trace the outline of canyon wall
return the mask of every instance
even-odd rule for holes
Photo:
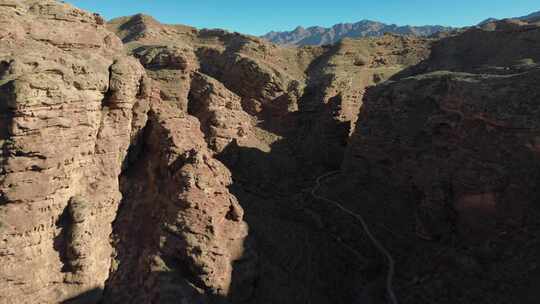
[[[335,188],[328,192],[341,199],[351,209],[368,216],[368,221],[396,259],[399,273],[395,285],[409,287],[399,292],[406,303],[535,303],[539,295],[536,287],[540,280],[537,264],[540,247],[536,246],[539,229],[538,180],[540,172],[538,148],[540,113],[538,103],[540,28],[538,24],[505,20],[469,30],[436,42],[428,59],[394,76],[390,80],[368,90],[342,166],[344,177],[331,185]]]
[[[1,59],[2,65],[1,87],[2,127],[2,174],[0,187],[2,202],[1,286],[3,303],[46,303],[68,298],[88,289],[102,287],[108,275],[112,250],[109,238],[121,195],[118,186],[118,177],[130,143],[145,123],[148,101],[139,89],[146,73],[136,60],[123,55],[123,45],[117,37],[104,28],[102,19],[69,6],[52,1],[2,1],[0,5],[2,29]]]
[[[320,192],[362,215],[397,261],[396,291],[403,303],[504,303],[518,297],[524,304],[535,290],[525,278],[539,279],[536,266],[537,200],[538,156],[540,141],[538,99],[540,33],[537,23],[510,20],[494,22],[436,39],[385,35],[375,38],[345,39],[336,44],[318,47],[283,48],[255,37],[222,31],[163,24],[144,14],[104,21],[101,17],[53,0],[0,1],[0,303],[315,303],[384,302],[385,264],[367,238],[362,224],[310,195],[314,180],[325,172],[341,169],[342,173],[322,182]]]
[[[309,301],[324,303],[331,300],[347,301],[353,297],[358,274],[342,275],[352,253],[343,253],[341,248],[328,248],[315,254],[312,243],[326,247],[335,241],[331,236],[312,228],[312,217],[297,207],[306,201],[298,194],[316,175],[339,167],[366,87],[383,81],[402,70],[427,58],[432,40],[391,35],[363,40],[345,40],[338,45],[325,47],[281,48],[257,38],[218,30],[197,30],[186,26],[162,24],[145,14],[111,20],[107,26],[124,41],[127,52],[138,58],[150,77],[159,85],[159,94],[165,103],[176,105],[183,113],[197,118],[209,149],[232,173],[232,183],[228,186],[243,208],[250,233],[244,241],[244,255],[234,263],[232,286],[226,298],[233,302],[260,303]],[[129,283],[126,276],[116,289]],[[334,281],[344,282],[336,288]],[[290,269],[285,270],[283,264],[290,264]]]
[[[126,272],[140,271],[139,278],[155,283],[158,272],[177,273],[181,266],[156,265],[159,261],[177,259],[191,263],[184,276],[199,285],[191,293],[200,297],[206,294],[222,294],[229,288],[232,261],[242,254],[242,239],[247,233],[240,206],[226,188],[230,179],[228,171],[208,152],[197,120],[184,114],[178,107],[163,107],[157,87],[136,59],[125,55],[122,40],[106,29],[102,18],[56,1],[0,1],[1,44],[0,49],[1,168],[0,191],[0,264],[0,303],[57,303],[82,295],[85,301],[94,302],[100,299],[107,279],[113,287]],[[134,247],[146,246],[145,252],[157,250],[139,260],[123,252],[126,243]],[[159,290],[142,289],[145,299],[133,292],[130,296],[142,302],[153,301],[162,294]],[[125,218],[142,221],[144,233],[124,237],[141,223],[125,222]],[[125,297],[119,290],[110,291],[111,302],[118,302]],[[141,168],[142,182],[130,174],[134,165]],[[149,148],[153,154],[139,163],[139,154]],[[130,214],[145,208],[154,209],[157,214]],[[141,238],[146,233],[149,242],[130,243],[133,237]],[[138,288],[140,279],[130,278],[129,283]],[[160,175],[158,181],[151,178],[156,174]]]
[[[360,40],[346,39],[334,46],[293,48],[282,48],[258,38],[219,30],[197,30],[186,26],[162,24],[145,14],[111,20],[108,24],[109,29],[117,33],[122,39],[128,51],[140,60],[152,78],[160,83],[162,99],[180,104],[182,109],[199,118],[208,141],[218,154],[243,154],[238,148],[246,147],[268,152],[272,149],[284,150],[273,154],[283,156],[276,160],[291,172],[282,172],[276,175],[293,175],[308,162],[308,170],[324,171],[329,167],[339,167],[349,134],[354,126],[365,88],[385,80],[404,69],[418,63],[429,55],[429,47],[433,40],[391,35]]]
[[[266,248],[261,239],[270,239],[276,251],[288,241],[267,228],[283,221],[267,209],[285,209],[289,198],[258,206],[261,202],[278,194],[289,197],[298,191],[298,180],[309,180],[317,173],[339,166],[365,87],[383,80],[428,56],[430,40],[390,36],[362,41],[347,41],[332,47],[281,48],[257,38],[218,30],[200,30],[178,25],[163,25],[144,14],[114,20],[106,25],[102,18],[57,1],[0,1],[1,43],[0,61],[2,126],[1,226],[1,303],[110,302],[170,302],[179,299],[189,302],[257,301],[257,297],[274,297],[272,290],[293,282],[282,294],[284,301],[294,301],[294,293],[305,283],[287,276],[275,282],[263,273],[265,269],[278,276],[281,263],[268,256],[259,256],[258,248]],[[308,232],[302,223],[285,221],[300,238]],[[260,220],[244,222],[244,209],[248,206],[250,217],[262,207]],[[323,299],[336,292],[327,285],[317,297]],[[243,190],[260,192],[254,197]],[[294,252],[296,243],[287,244]]]
[[[436,43],[429,58],[388,82],[371,89],[365,98],[358,126],[352,137],[345,169],[365,174],[364,178],[386,179],[418,192],[423,198],[419,206],[420,211],[419,232],[427,237],[448,230],[449,218],[448,206],[457,213],[458,221],[466,225],[480,225],[486,221],[494,225],[496,219],[518,223],[522,221],[528,207],[536,198],[538,166],[537,144],[539,131],[537,99],[539,94],[535,84],[538,79],[538,51],[540,47],[540,29],[535,25],[504,21],[497,23],[491,30],[471,29],[457,36],[444,39]],[[472,227],[460,226],[466,235]]]

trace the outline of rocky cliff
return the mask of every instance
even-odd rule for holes
[[[293,295],[308,282],[298,279],[294,273],[282,274],[280,257],[297,250],[297,238],[315,238],[315,243],[328,242],[328,236],[315,236],[297,219],[283,219],[279,215],[299,189],[296,181],[308,179],[330,167],[338,166],[365,87],[383,80],[426,57],[430,40],[392,36],[362,41],[347,41],[329,48],[283,49],[257,38],[215,30],[196,30],[187,26],[164,25],[145,15],[121,18],[106,24],[102,18],[56,1],[1,1],[2,42],[1,75],[2,138],[1,223],[2,303],[56,303],[66,301],[124,303],[171,302],[178,298],[188,302],[255,301],[275,301],[274,289],[281,290],[283,301],[295,301]],[[306,292],[301,297],[327,299],[337,291],[316,275],[322,290]],[[294,237],[288,241],[271,229],[288,226]],[[280,254],[260,256],[261,247]],[[244,208],[248,208],[249,227],[244,220]],[[324,262],[319,267],[326,270],[332,262]],[[284,278],[275,281],[264,272]],[[275,201],[277,192],[285,199]],[[338,267],[331,273],[339,278]],[[305,254],[312,255],[312,249],[306,249]]]
[[[387,303],[386,262],[369,239],[376,237],[397,262],[393,288],[401,303],[515,303],[536,303],[538,281],[538,177],[539,125],[538,96],[540,32],[533,20],[489,22],[477,28],[429,39],[391,34],[361,39],[344,39],[335,45],[283,48],[259,38],[218,30],[199,30],[187,26],[162,24],[147,15],[126,16],[106,23],[101,17],[53,0],[0,0],[0,259],[0,303]],[[349,213],[312,195],[316,179],[319,195],[341,202]],[[370,237],[354,213],[362,215],[373,233]],[[325,179],[317,178],[333,169],[342,172]]]
[[[98,301],[106,282],[123,289],[144,287],[136,280],[122,281],[125,272],[132,276],[136,270],[147,281],[141,283],[149,289],[160,277],[157,273],[176,273],[183,270],[192,294],[222,294],[227,291],[231,273],[231,262],[241,254],[247,228],[242,219],[242,209],[226,187],[230,179],[228,171],[208,151],[196,119],[188,117],[179,110],[162,106],[159,93],[137,59],[125,55],[121,40],[105,28],[103,18],[55,1],[0,1],[1,44],[0,58],[1,144],[0,215],[1,303],[57,303],[86,293],[85,301]],[[141,296],[132,291],[129,296],[141,303],[158,299],[162,292],[156,289]],[[108,292],[112,302],[121,301],[125,296],[117,290]],[[146,234],[143,251],[132,250],[142,245],[130,243],[133,236],[141,241]],[[138,176],[130,174],[136,164],[145,180],[138,185]],[[165,264],[175,259],[189,263],[189,267]],[[140,156],[145,150],[152,151],[152,156]],[[125,253],[126,244],[133,246]],[[154,174],[157,180],[152,184]]]
[[[405,72],[407,77],[396,76],[394,80],[378,86],[370,90],[359,117],[359,123],[352,139],[347,167],[354,164],[354,159],[370,158],[370,168],[374,176],[395,178],[398,183],[407,183],[422,190],[429,202],[431,187],[436,192],[451,192],[454,208],[461,209],[471,196],[481,200],[485,206],[469,206],[482,209],[493,217],[496,205],[508,216],[508,209],[532,203],[515,202],[515,195],[503,194],[507,191],[517,191],[533,200],[535,187],[534,176],[536,159],[537,115],[535,82],[537,78],[537,67],[540,29],[535,25],[521,24],[505,21],[497,23],[493,30],[471,29],[458,36],[441,40],[435,44],[429,59]],[[522,178],[533,183],[517,182]],[[504,197],[509,198],[513,202],[504,202]],[[524,210],[514,210],[523,216]]]
[[[211,148],[227,162],[231,154],[244,154],[237,148],[253,148],[268,153],[274,145],[287,151],[272,154],[279,155],[280,166],[291,168],[291,175],[297,170],[300,157],[316,164],[339,166],[348,135],[354,126],[364,90],[368,86],[385,80],[407,67],[416,64],[428,56],[431,40],[389,35],[361,40],[345,40],[337,45],[328,47],[282,48],[258,38],[216,30],[198,30],[183,26],[161,24],[149,16],[137,15],[113,20],[107,26],[122,38],[129,53],[138,58],[148,71],[148,75],[160,84],[160,94],[164,100],[178,104],[182,110],[200,119],[202,129]]]
[[[340,166],[346,144],[355,123],[363,94],[366,87],[383,81],[402,70],[427,58],[432,40],[389,35],[361,40],[345,40],[332,47],[281,48],[258,38],[216,30],[198,30],[183,26],[161,24],[149,16],[136,15],[110,21],[108,27],[122,38],[128,52],[139,59],[151,77],[159,84],[162,100],[176,105],[184,113],[197,117],[209,148],[231,170],[233,181],[230,187],[245,211],[250,234],[244,243],[248,247],[240,263],[236,263],[229,299],[235,302],[242,300],[251,303],[293,303],[310,300],[316,303],[324,303],[332,298],[347,301],[355,296],[350,291],[360,278],[350,270],[347,276],[355,278],[335,289],[326,276],[343,282],[342,274],[349,258],[340,260],[341,249],[329,248],[314,254],[312,244],[326,247],[335,241],[334,237],[313,231],[313,214],[304,212],[301,206],[308,201],[298,193],[318,174]],[[283,264],[290,264],[290,269],[283,269]],[[317,272],[328,272],[325,277]],[[291,205],[298,209],[290,212]],[[305,259],[313,261],[306,264]]]
[[[539,247],[533,245],[538,234],[538,195],[539,157],[537,145],[539,132],[538,81],[538,48],[540,44],[540,28],[535,24],[506,20],[483,29],[471,29],[459,35],[444,39],[434,44],[431,55],[426,61],[396,76],[392,80],[368,90],[343,167],[351,179],[369,189],[379,203],[378,208],[387,209],[385,216],[379,215],[395,230],[406,232],[405,239],[414,239],[413,235],[447,248],[435,254],[427,245],[417,244],[407,250],[421,252],[426,260],[404,257],[411,275],[418,275],[419,269],[447,269],[445,274],[430,274],[431,281],[421,282],[409,293],[416,298],[416,292],[438,303],[506,303],[510,302],[533,303],[537,294],[529,286],[538,282],[538,269],[534,267]],[[450,286],[448,295],[435,286],[440,283],[461,285],[454,282],[461,280],[471,288],[460,292]],[[396,190],[396,195],[375,193],[385,188]],[[401,252],[405,248],[393,242],[394,252]],[[377,205],[366,204],[363,208],[366,213]],[[400,210],[411,209],[415,211],[407,215]],[[501,288],[496,291],[489,288],[494,284]],[[344,192],[357,198],[349,189]]]
[[[2,174],[0,187],[2,202],[1,286],[3,303],[40,303],[53,302],[68,298],[88,289],[101,287],[108,276],[112,248],[109,239],[112,229],[111,225],[122,196],[119,190],[118,179],[129,145],[146,122],[145,108],[149,104],[140,88],[145,76],[144,70],[135,60],[124,55],[121,40],[104,28],[102,19],[67,5],[49,1],[2,1],[0,5],[2,71],[1,103],[2,111]]]

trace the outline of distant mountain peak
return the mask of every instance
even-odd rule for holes
[[[509,19],[515,19],[525,21],[536,21],[540,20],[540,11],[537,11],[524,16],[508,18]],[[494,18],[487,18],[487,19],[483,21],[478,24],[479,26],[498,21],[500,21],[500,19]]]
[[[540,18],[540,11],[536,11],[538,12],[534,12],[525,16],[518,18],[518,19],[530,21],[528,20],[535,20],[539,18]]]
[[[494,18],[488,18],[484,20],[477,24],[481,26],[482,25],[489,23],[498,21],[498,19]]]

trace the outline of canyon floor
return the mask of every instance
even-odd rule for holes
[[[391,35],[373,38],[347,39],[327,46],[281,47],[259,38],[220,30],[199,30],[188,26],[163,24],[143,14],[106,21],[99,16],[54,0],[0,0],[0,287],[0,303],[369,303],[532,303],[539,301],[540,211],[538,185],[540,174],[540,24],[537,20],[503,20],[427,38]]]

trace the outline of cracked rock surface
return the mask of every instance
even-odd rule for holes
[[[100,17],[56,1],[0,1],[0,110],[1,175],[0,180],[0,303],[58,303],[90,291],[87,301],[98,301],[111,272],[111,285],[121,276],[131,257],[121,262],[123,243],[116,239],[127,227],[123,227],[113,233],[113,221],[120,222],[124,219],[117,214],[120,205],[127,205],[122,215],[138,207],[137,200],[129,195],[137,189],[124,189],[123,172],[128,172],[136,158],[138,149],[156,148],[155,163],[137,164],[142,167],[169,170],[170,174],[152,189],[155,195],[168,187],[172,189],[168,197],[164,192],[159,217],[163,220],[149,229],[149,250],[159,250],[155,257],[149,254],[144,261],[134,260],[132,267],[140,267],[149,272],[148,281],[153,279],[152,265],[168,257],[189,260],[192,276],[198,287],[220,294],[227,290],[231,272],[231,260],[237,256],[242,244],[237,244],[247,232],[242,216],[243,212],[236,200],[226,189],[229,173],[206,149],[206,145],[195,118],[177,116],[179,110],[160,111],[160,95],[138,60],[125,55],[121,40],[106,29]],[[164,147],[152,146],[145,134]],[[154,299],[155,294],[147,293],[145,299]],[[177,266],[164,267],[174,272]],[[162,234],[172,239],[165,242]],[[110,301],[122,299],[122,294]]]
[[[503,20],[433,38],[390,35],[360,39],[345,39],[331,46],[282,48],[259,38],[220,30],[200,30],[186,26],[162,24],[146,14],[123,17],[106,22],[99,16],[53,0],[0,0],[0,303],[284,303],[385,303],[386,265],[357,220],[312,195],[315,179],[330,171],[342,170],[321,183],[316,192],[365,217],[375,237],[389,250],[397,264],[393,287],[401,303],[538,303],[540,210],[538,204],[540,133],[539,83],[540,26],[532,21]]]

